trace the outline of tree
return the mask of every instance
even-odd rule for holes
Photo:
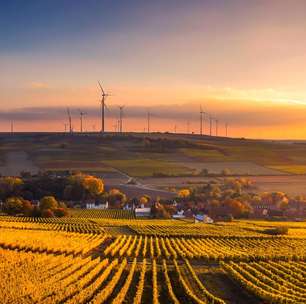
[[[58,207],[58,203],[56,199],[52,196],[44,196],[40,201],[40,207],[41,211],[49,209],[52,210],[56,209]]]
[[[208,169],[204,168],[202,169],[201,170],[199,174],[201,176],[207,176],[209,173]]]
[[[84,187],[89,193],[89,195],[94,197],[99,195],[99,194],[103,193],[104,189],[104,185],[102,180],[99,178],[98,178],[91,176],[85,176],[82,183]]]
[[[14,215],[18,214],[23,213],[23,202],[21,198],[17,197],[8,197],[3,205],[3,211],[8,214],[10,215]]]
[[[278,204],[279,208],[283,211],[285,211],[287,209],[289,202],[288,198],[286,197],[284,197]]]
[[[23,183],[22,179],[14,177],[6,177],[0,179],[0,197],[3,199],[5,199],[11,196],[19,196]]]
[[[143,205],[147,205],[149,201],[147,197],[146,196],[142,196],[139,201],[140,201],[140,204]]]
[[[52,210],[48,209],[43,209],[45,210],[42,210],[41,215],[42,217],[51,218],[49,217],[54,217],[54,214]]]
[[[117,189],[111,189],[109,192],[108,198],[110,205],[120,207],[120,205],[124,205],[127,200],[127,199],[126,195],[119,190]]]
[[[57,208],[53,210],[54,215],[57,217],[63,217],[68,215],[68,213],[67,209],[63,208],[59,207],[61,208]]]
[[[30,201],[26,200],[22,200],[22,206],[23,214],[26,216],[32,216],[34,208],[34,207]]]
[[[248,215],[251,211],[251,207],[247,204],[240,201],[236,199],[229,199],[224,201],[224,206],[226,214],[230,214],[236,218],[242,217]]]
[[[184,199],[188,198],[189,197],[191,193],[189,189],[181,189],[180,191],[179,189],[178,196],[179,198]]]
[[[221,171],[221,175],[226,176],[230,175],[231,173],[231,171],[227,168],[226,168]]]
[[[169,212],[168,212],[163,204],[159,203],[155,203],[152,207],[151,210],[152,216],[155,218],[162,218],[167,219],[171,218],[171,216]]]

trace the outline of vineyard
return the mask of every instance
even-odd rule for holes
[[[95,218],[100,219],[98,218],[111,219],[135,219],[135,215],[133,211],[129,210],[120,210],[122,209],[114,210],[107,210],[99,209],[101,210],[89,209],[72,209],[71,212],[72,217],[79,218],[89,218],[93,219]]]
[[[106,210],[98,215],[96,211],[90,218],[90,212],[79,210],[77,216],[66,218],[34,218],[1,216],[0,221],[0,295],[1,303],[71,303],[212,303],[216,304],[237,303],[306,303],[306,252],[305,223],[278,223],[289,228],[289,234],[285,236],[270,236],[262,233],[267,227],[276,226],[276,223],[247,221],[235,221],[231,223],[203,224],[172,220],[137,220],[116,210]]]

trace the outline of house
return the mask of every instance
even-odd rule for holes
[[[90,202],[86,203],[86,209],[108,209],[108,202],[107,202],[104,204],[99,204],[97,205],[93,202]]]
[[[177,211],[177,213],[172,215],[172,218],[175,219],[180,219],[185,218],[184,211],[185,210],[180,210],[182,211]]]
[[[147,208],[136,208],[135,210],[135,214],[136,218],[139,217],[150,217],[151,215],[151,208],[149,207]]]
[[[275,216],[282,215],[282,213],[278,206],[267,204],[261,202],[259,203],[252,203],[251,205],[253,209],[253,216],[256,217],[262,217]]]
[[[195,215],[195,223],[200,223],[198,222],[207,223],[212,223],[214,222],[213,219],[206,215]]]

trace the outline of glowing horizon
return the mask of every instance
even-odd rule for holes
[[[97,80],[101,80],[105,88],[113,95],[106,101],[113,107],[123,103],[129,108],[153,107],[157,112],[167,108],[164,116],[155,118],[155,131],[172,131],[177,123],[177,131],[182,133],[189,119],[194,132],[198,132],[198,109],[201,104],[206,111],[219,118],[221,124],[228,122],[230,126],[230,135],[237,137],[286,139],[306,139],[306,89],[305,76],[306,64],[305,17],[306,3],[299,1],[257,1],[245,3],[245,1],[180,1],[154,2],[134,1],[129,4],[89,1],[85,4],[81,1],[62,2],[45,0],[42,4],[35,1],[2,3],[0,13],[0,67],[2,72],[0,76],[0,131],[9,131],[11,119],[17,131],[62,130],[65,117],[64,113],[54,114],[51,108],[62,107],[98,109],[99,95]],[[128,131],[141,131],[146,120],[128,113],[125,126]],[[51,109],[55,117],[37,119],[37,108]],[[98,114],[91,114],[86,119],[88,126],[99,125]],[[116,113],[111,113],[107,120],[108,131],[113,129]],[[173,115],[165,116],[173,107]],[[33,108],[32,121],[29,112]]]

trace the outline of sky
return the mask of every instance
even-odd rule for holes
[[[107,98],[108,107],[106,129],[114,132],[119,113],[118,106],[124,105],[124,131],[143,131],[146,127],[146,111],[152,112],[151,131],[199,132],[199,110],[201,105],[206,113],[218,120],[218,135],[225,135],[225,122],[229,127],[229,135],[235,137],[288,139],[306,139],[306,0],[249,0],[209,0],[126,1],[86,0],[0,0],[0,131],[9,131],[12,120],[16,131],[63,131],[67,122],[66,107],[72,108],[74,130],[80,129],[79,108],[87,113],[84,119],[84,130],[100,130],[99,111],[100,94],[97,81],[101,81],[106,91],[112,95]],[[203,132],[209,133],[207,114]]]

